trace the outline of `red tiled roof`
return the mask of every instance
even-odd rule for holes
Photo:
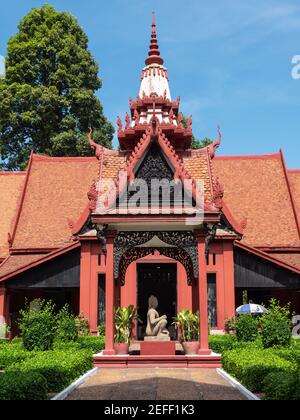
[[[0,266],[0,278],[6,276],[11,273],[18,271],[20,269],[29,265],[45,256],[45,254],[28,254],[20,255],[16,254],[18,255],[11,255],[9,256],[4,260]]]
[[[300,271],[300,252],[298,253],[270,253],[271,256],[291,266],[293,266],[299,269]]]
[[[204,184],[205,201],[210,202],[213,197],[213,177],[210,154],[207,148],[200,149],[195,151],[185,152],[181,159],[176,153],[165,136],[162,135],[159,139],[159,144],[164,154],[168,160],[172,159],[171,166],[176,166],[174,173],[179,167],[181,174],[190,177],[194,180],[203,180]],[[148,146],[147,137],[142,138],[132,153],[127,158],[122,152],[103,150],[103,164],[101,172],[101,187],[98,193],[98,198],[103,201],[107,196],[105,194],[108,190],[108,195],[112,186],[111,182],[117,180],[120,171],[125,169],[129,177],[129,173],[134,170],[139,162],[136,158],[143,159]],[[166,149],[170,155],[166,156]]]
[[[239,223],[246,221],[246,227],[244,231],[244,241],[253,246],[299,246],[300,240],[291,199],[285,174],[284,164],[280,153],[270,155],[250,156],[216,157],[213,161],[213,166],[214,170],[225,190],[224,200],[232,213]]]
[[[211,161],[205,149],[184,154],[183,159],[185,169],[195,179],[203,179],[207,196],[212,193],[212,177],[217,175],[225,189],[225,203],[238,223],[243,224],[247,220],[243,241],[251,246],[270,247],[294,247],[300,244],[297,228],[283,162],[280,153],[271,155],[253,156],[217,157]],[[87,194],[94,179],[98,179],[99,163],[96,158],[51,158],[32,154],[19,211],[15,214],[16,223],[13,239],[13,249],[58,249],[72,243],[69,221],[77,221],[88,204]],[[0,221],[0,236],[6,240],[8,228],[16,208],[19,195],[25,176],[0,175],[1,190],[5,191],[6,207],[0,201],[1,214],[8,214],[3,209],[7,208],[10,216]],[[103,157],[102,178],[107,179],[114,179],[126,161],[124,154],[114,151],[105,151]],[[37,254],[17,256],[7,260],[1,266],[0,275],[14,263],[16,268],[36,260]],[[299,185],[300,171],[288,171],[291,189],[296,206],[300,206],[300,189]],[[298,268],[298,254],[287,254],[283,251],[281,255],[276,254],[276,258]],[[14,206],[9,205],[12,201]]]
[[[289,260],[285,259],[286,254],[268,253],[260,250],[251,246],[240,241],[236,241],[235,243],[235,247],[251,253],[263,259],[264,260],[272,262],[274,264],[278,265],[295,273],[300,274],[300,266],[297,264],[298,260],[297,258],[300,256],[300,254],[295,254],[295,258],[293,259],[294,260],[290,259]]]
[[[5,258],[8,254],[8,233],[11,232],[12,223],[15,215],[18,202],[24,181],[26,173],[24,172],[0,172],[0,259]]]
[[[184,167],[194,180],[203,180],[204,184],[205,198],[211,201],[213,192],[212,187],[211,159],[206,148],[195,151],[193,151],[189,154],[185,154],[183,158]]]
[[[4,281],[8,278],[21,273],[29,269],[53,259],[61,255],[69,252],[75,249],[80,246],[79,242],[73,242],[72,244],[61,248],[46,254],[38,254],[40,253],[32,254],[13,254],[8,256],[0,265],[0,281]]]
[[[88,201],[87,193],[93,180],[97,178],[98,170],[98,162],[96,158],[53,158],[37,155],[32,155],[28,170],[27,180],[13,237],[13,249],[42,248],[59,248],[71,242],[71,230],[69,226],[69,220],[77,221]]]
[[[296,210],[296,212],[298,216],[299,224],[300,222],[300,170],[289,170],[288,172],[288,176],[291,188],[291,191],[294,199]]]

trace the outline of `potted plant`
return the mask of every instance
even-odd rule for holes
[[[128,354],[132,330],[134,321],[138,319],[137,313],[137,309],[132,305],[126,307],[121,307],[115,308],[114,312],[115,332],[114,338],[115,342],[115,348],[116,354],[121,355]]]
[[[199,328],[200,324],[199,313],[194,313],[190,310],[182,310],[175,319],[175,324],[177,328],[180,328],[182,345],[186,355],[194,355],[198,353],[199,347]]]

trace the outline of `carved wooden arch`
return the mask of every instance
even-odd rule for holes
[[[148,242],[156,236],[163,242],[175,248],[177,253],[177,254],[182,256],[180,261],[174,256],[170,257],[181,262],[186,260],[184,256],[188,255],[192,269],[191,279],[198,278],[198,255],[197,242],[192,231],[134,231],[132,232],[119,232],[114,243],[114,275],[115,279],[119,279],[121,270],[121,260],[126,253],[130,251],[135,252],[134,249],[139,246],[143,245]],[[172,251],[165,251],[166,253]],[[149,256],[149,253],[145,254]],[[170,249],[166,247],[165,249]]]
[[[120,282],[123,287],[125,283],[125,278],[127,269],[131,263],[149,255],[154,255],[155,251],[159,252],[160,254],[175,260],[181,263],[184,267],[187,273],[187,277],[188,285],[192,285],[194,278],[193,269],[193,265],[190,257],[186,251],[180,248],[174,247],[135,247],[125,252],[122,257],[120,263]]]

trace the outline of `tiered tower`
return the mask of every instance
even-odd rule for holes
[[[190,117],[185,125],[183,116],[179,111],[180,97],[173,101],[171,95],[169,85],[169,79],[166,67],[164,67],[164,61],[160,53],[157,38],[155,17],[153,13],[152,24],[151,38],[148,56],[145,61],[145,66],[142,71],[140,88],[136,100],[130,99],[130,114],[126,113],[125,120],[125,127],[123,127],[122,120],[118,117],[117,123],[118,127],[118,136],[121,149],[130,152],[134,149],[140,139],[149,127],[155,127],[160,129],[163,134],[168,138],[171,144],[178,153],[191,149],[192,131],[192,117]],[[152,130],[153,134],[157,130]]]

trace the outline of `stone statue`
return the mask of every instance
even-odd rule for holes
[[[158,305],[158,299],[153,295],[149,297],[148,303],[149,309],[147,315],[147,321],[146,334],[145,341],[149,340],[156,341],[164,340],[165,341],[170,340],[170,336],[169,332],[167,328],[167,317],[168,316],[164,315],[160,317],[156,309],[157,309]]]

